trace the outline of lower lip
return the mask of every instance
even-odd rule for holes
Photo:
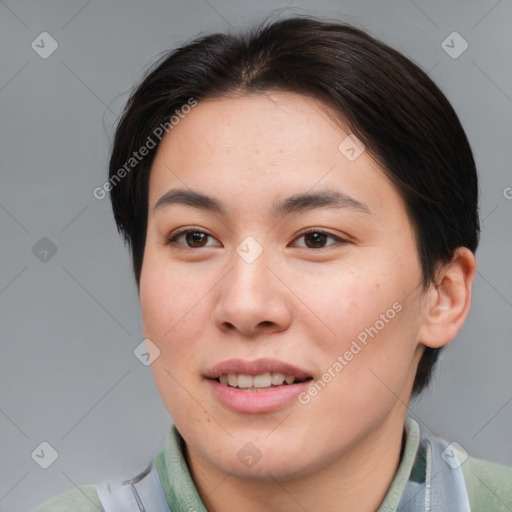
[[[297,398],[297,396],[311,384],[311,380],[292,384],[283,385],[260,391],[247,391],[227,386],[212,379],[207,379],[210,385],[216,398],[227,408],[234,411],[244,413],[263,413],[272,412],[281,409]]]

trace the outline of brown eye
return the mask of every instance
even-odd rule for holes
[[[339,244],[347,243],[347,241],[330,233],[312,229],[308,231],[303,233],[297,238],[295,240],[293,245],[295,246],[307,248],[312,249],[320,249],[325,248],[332,245]]]
[[[324,247],[326,242],[329,237],[325,233],[315,232],[311,232],[313,233],[308,233],[304,235],[304,239],[307,247],[312,248],[317,248]]]
[[[194,231],[185,234],[185,238],[187,243],[190,247],[203,247],[206,243],[208,239],[208,235],[205,234],[205,233]]]
[[[168,240],[168,244],[175,244],[183,246],[186,248],[201,248],[214,245],[221,245],[215,242],[217,240],[210,235],[201,231],[195,230],[188,230],[177,233]]]

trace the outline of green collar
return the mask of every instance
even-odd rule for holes
[[[186,512],[190,511],[199,512],[207,512],[194,483],[186,462],[184,454],[184,441],[176,428],[173,424],[167,437],[165,447],[157,455],[155,459],[158,472],[163,485],[167,500],[172,511]],[[405,434],[405,445],[400,463],[396,474],[378,512],[389,512],[397,510],[402,495],[412,470],[419,444],[420,431],[419,426],[413,419],[406,417],[404,426]]]

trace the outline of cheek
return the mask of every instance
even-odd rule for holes
[[[192,425],[210,418],[203,418],[205,411],[197,404],[203,399],[196,389],[198,376],[190,370],[197,367],[196,359],[199,352],[198,344],[206,325],[200,323],[211,316],[207,314],[207,297],[201,298],[204,294],[191,285],[189,278],[166,267],[165,263],[160,265],[155,263],[155,258],[150,257],[145,261],[140,283],[140,298],[144,338],[149,338],[160,349],[160,354],[151,365],[155,382],[165,406],[175,421],[179,421],[181,425]],[[198,402],[191,400],[189,390],[194,389],[194,397]]]
[[[414,370],[411,364],[416,349],[415,338],[418,325],[418,312],[415,306],[415,294],[406,293],[398,275],[381,272],[373,272],[358,273],[354,271],[344,273],[332,274],[328,286],[308,296],[312,310],[317,311],[329,330],[327,336],[325,328],[320,332],[310,328],[309,337],[316,342],[322,366],[321,370],[337,376],[330,392],[335,393],[335,389],[352,389],[351,396],[356,401],[385,391],[386,385],[379,381],[379,377],[392,389],[398,389]],[[357,408],[357,404],[350,404]]]
[[[378,276],[375,272],[350,270],[337,271],[333,271],[324,276],[311,276],[301,282],[301,297],[308,306],[323,320],[329,335],[325,336],[322,331],[321,343],[328,352],[342,350],[359,336],[363,340],[365,329],[373,326],[377,321],[380,328],[382,322],[379,318],[389,310],[388,316],[396,316],[392,305],[401,298],[398,288],[384,276]],[[321,282],[323,286],[317,286]]]
[[[208,290],[208,284],[197,286],[192,278],[185,273],[179,271],[154,257],[149,257],[145,261],[141,275],[140,288],[140,299],[144,337],[151,339],[159,348],[165,357],[172,353],[174,360],[185,357],[191,352],[195,342],[204,328],[203,322],[212,316],[207,314],[208,304],[208,298],[205,294],[204,285]]]

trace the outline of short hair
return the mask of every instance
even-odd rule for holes
[[[158,143],[128,169],[126,165],[138,149],[145,146],[157,127],[169,125],[169,119],[193,99],[197,101],[276,91],[292,92],[320,100],[365,146],[370,155],[379,163],[404,200],[409,218],[414,229],[424,288],[434,282],[438,265],[450,261],[457,247],[466,247],[475,253],[479,241],[478,184],[475,163],[467,137],[454,110],[440,89],[417,65],[400,53],[357,28],[341,22],[296,15],[290,18],[264,22],[254,27],[234,33],[218,33],[200,37],[164,55],[146,74],[132,93],[116,128],[109,166],[110,181],[124,168],[123,179],[109,187],[116,224],[131,252],[135,279],[139,288],[147,227],[149,174]],[[413,383],[413,396],[419,394],[428,384],[440,349],[425,347]]]

